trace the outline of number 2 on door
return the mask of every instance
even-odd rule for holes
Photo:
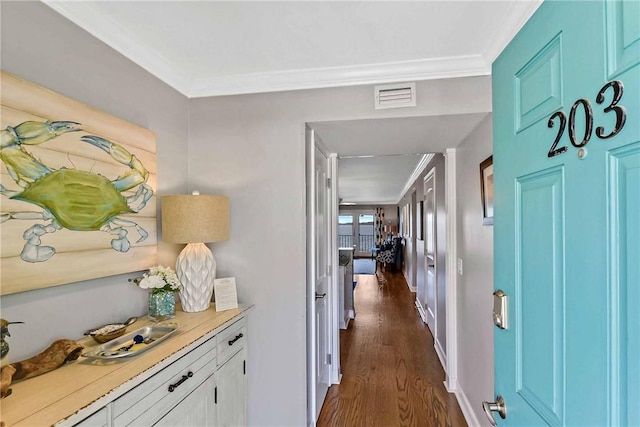
[[[548,128],[553,128],[556,122],[555,118],[559,118],[559,127],[555,138],[548,152],[548,157],[550,158],[563,153],[569,150],[567,146],[556,148],[567,126],[567,120],[569,127],[569,138],[572,145],[577,148],[584,147],[589,141],[591,137],[593,129],[593,111],[590,100],[582,98],[575,101],[570,110],[568,121],[566,114],[562,111],[558,111],[552,114],[549,119],[547,124]],[[624,87],[621,81],[616,80],[607,83],[600,89],[596,97],[596,104],[602,104],[605,99],[605,93],[609,88],[613,88],[613,97],[610,104],[603,109],[605,113],[613,111],[616,115],[616,121],[614,129],[607,135],[604,134],[604,127],[600,126],[596,128],[596,136],[601,139],[608,139],[618,134],[624,126],[626,121],[626,111],[624,107],[618,104],[623,95]],[[585,113],[585,128],[582,140],[578,142],[576,137],[575,120],[576,111],[581,105]]]

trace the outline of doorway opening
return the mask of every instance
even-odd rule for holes
[[[338,247],[350,247],[356,257],[372,258],[375,254],[377,232],[381,231],[385,234],[395,228],[399,233],[398,238],[402,240],[404,265],[401,272],[411,282],[416,283],[417,269],[422,270],[424,262],[415,251],[419,245],[424,246],[424,238],[418,239],[418,229],[423,230],[423,221],[418,226],[418,203],[424,204],[422,193],[422,178],[434,155],[414,154],[351,155],[341,156],[338,150],[328,143],[327,150],[331,155],[331,167],[335,167],[327,184],[330,189],[328,200],[333,206],[328,209],[335,214],[326,219],[333,224],[333,242],[329,252],[331,276],[327,296],[330,316],[327,330],[331,351],[326,360],[331,360],[332,382],[338,385],[342,375],[340,363],[339,322],[340,303],[339,296],[345,293],[338,280]],[[451,268],[455,263],[450,261],[446,266],[446,292],[442,292],[443,304],[442,314],[447,316],[447,321],[441,323],[447,338],[437,353],[447,374],[445,384],[449,392],[454,391],[456,378],[456,350],[452,344],[455,340],[455,322],[448,319],[455,316],[455,289],[451,293],[449,287],[455,287],[455,270]],[[446,196],[448,211],[455,217],[455,209],[452,204],[455,200],[455,149],[446,149],[447,156],[439,155],[447,178],[442,180],[446,187],[442,194]],[[313,375],[322,364],[317,354],[308,354],[309,365],[309,406],[315,409],[309,412],[310,424],[314,424],[321,402],[313,385],[317,384]],[[451,221],[442,233],[447,239],[447,260],[455,259],[455,221]],[[410,172],[403,176],[401,185],[389,193],[393,180],[397,178],[398,164],[403,164]],[[385,214],[381,227],[377,231],[376,211],[383,205]],[[386,191],[386,197],[382,200],[373,201],[372,196],[379,188]],[[342,186],[346,182],[359,185],[348,188],[350,195],[343,197]],[[312,191],[306,197],[315,197],[314,188],[309,184],[315,181],[308,176],[307,189]],[[307,131],[320,135],[315,127],[319,123],[310,123]],[[313,291],[309,288],[308,308],[313,306]],[[316,311],[308,311],[308,322],[310,327]],[[319,347],[311,345],[308,349],[313,353]],[[401,215],[398,207],[408,205]],[[352,284],[350,280],[344,280],[343,286]],[[312,338],[316,336],[315,332],[309,327]],[[384,145],[371,144],[367,147],[379,147]],[[420,196],[416,195],[418,179]],[[337,205],[340,198],[347,202]],[[346,165],[351,166],[349,170],[342,168]],[[412,167],[405,166],[412,161]],[[415,315],[416,309],[413,305],[412,310]],[[408,194],[410,200],[404,200]],[[368,189],[361,186],[369,185]],[[309,338],[308,343],[314,344]]]

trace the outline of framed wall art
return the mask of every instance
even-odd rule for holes
[[[0,76],[2,86],[0,119],[1,125],[0,178],[0,235],[2,243],[0,254],[0,294],[7,294],[145,269],[156,262],[157,227],[156,222],[156,140],[153,132],[9,74],[2,72]]]
[[[492,155],[480,164],[480,172],[481,196],[483,220],[483,225],[493,225],[493,210],[494,196],[493,173],[493,162]]]
[[[417,240],[424,240],[424,201],[418,201],[416,205],[416,212]]]

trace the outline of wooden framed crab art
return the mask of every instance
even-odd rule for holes
[[[0,136],[0,294],[7,294],[145,269],[156,262],[157,227],[156,222],[156,140],[153,132],[2,71],[0,75],[1,92]]]

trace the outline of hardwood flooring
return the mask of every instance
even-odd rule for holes
[[[358,275],[355,299],[356,318],[350,322],[349,329],[340,331],[342,384],[331,386],[318,419],[317,427],[379,427],[402,427],[409,426],[448,427],[467,426],[454,394],[447,393],[443,384],[444,372],[435,352],[433,339],[428,328],[421,320],[414,304],[415,294],[411,293],[402,274],[398,272],[378,272],[378,276]]]

